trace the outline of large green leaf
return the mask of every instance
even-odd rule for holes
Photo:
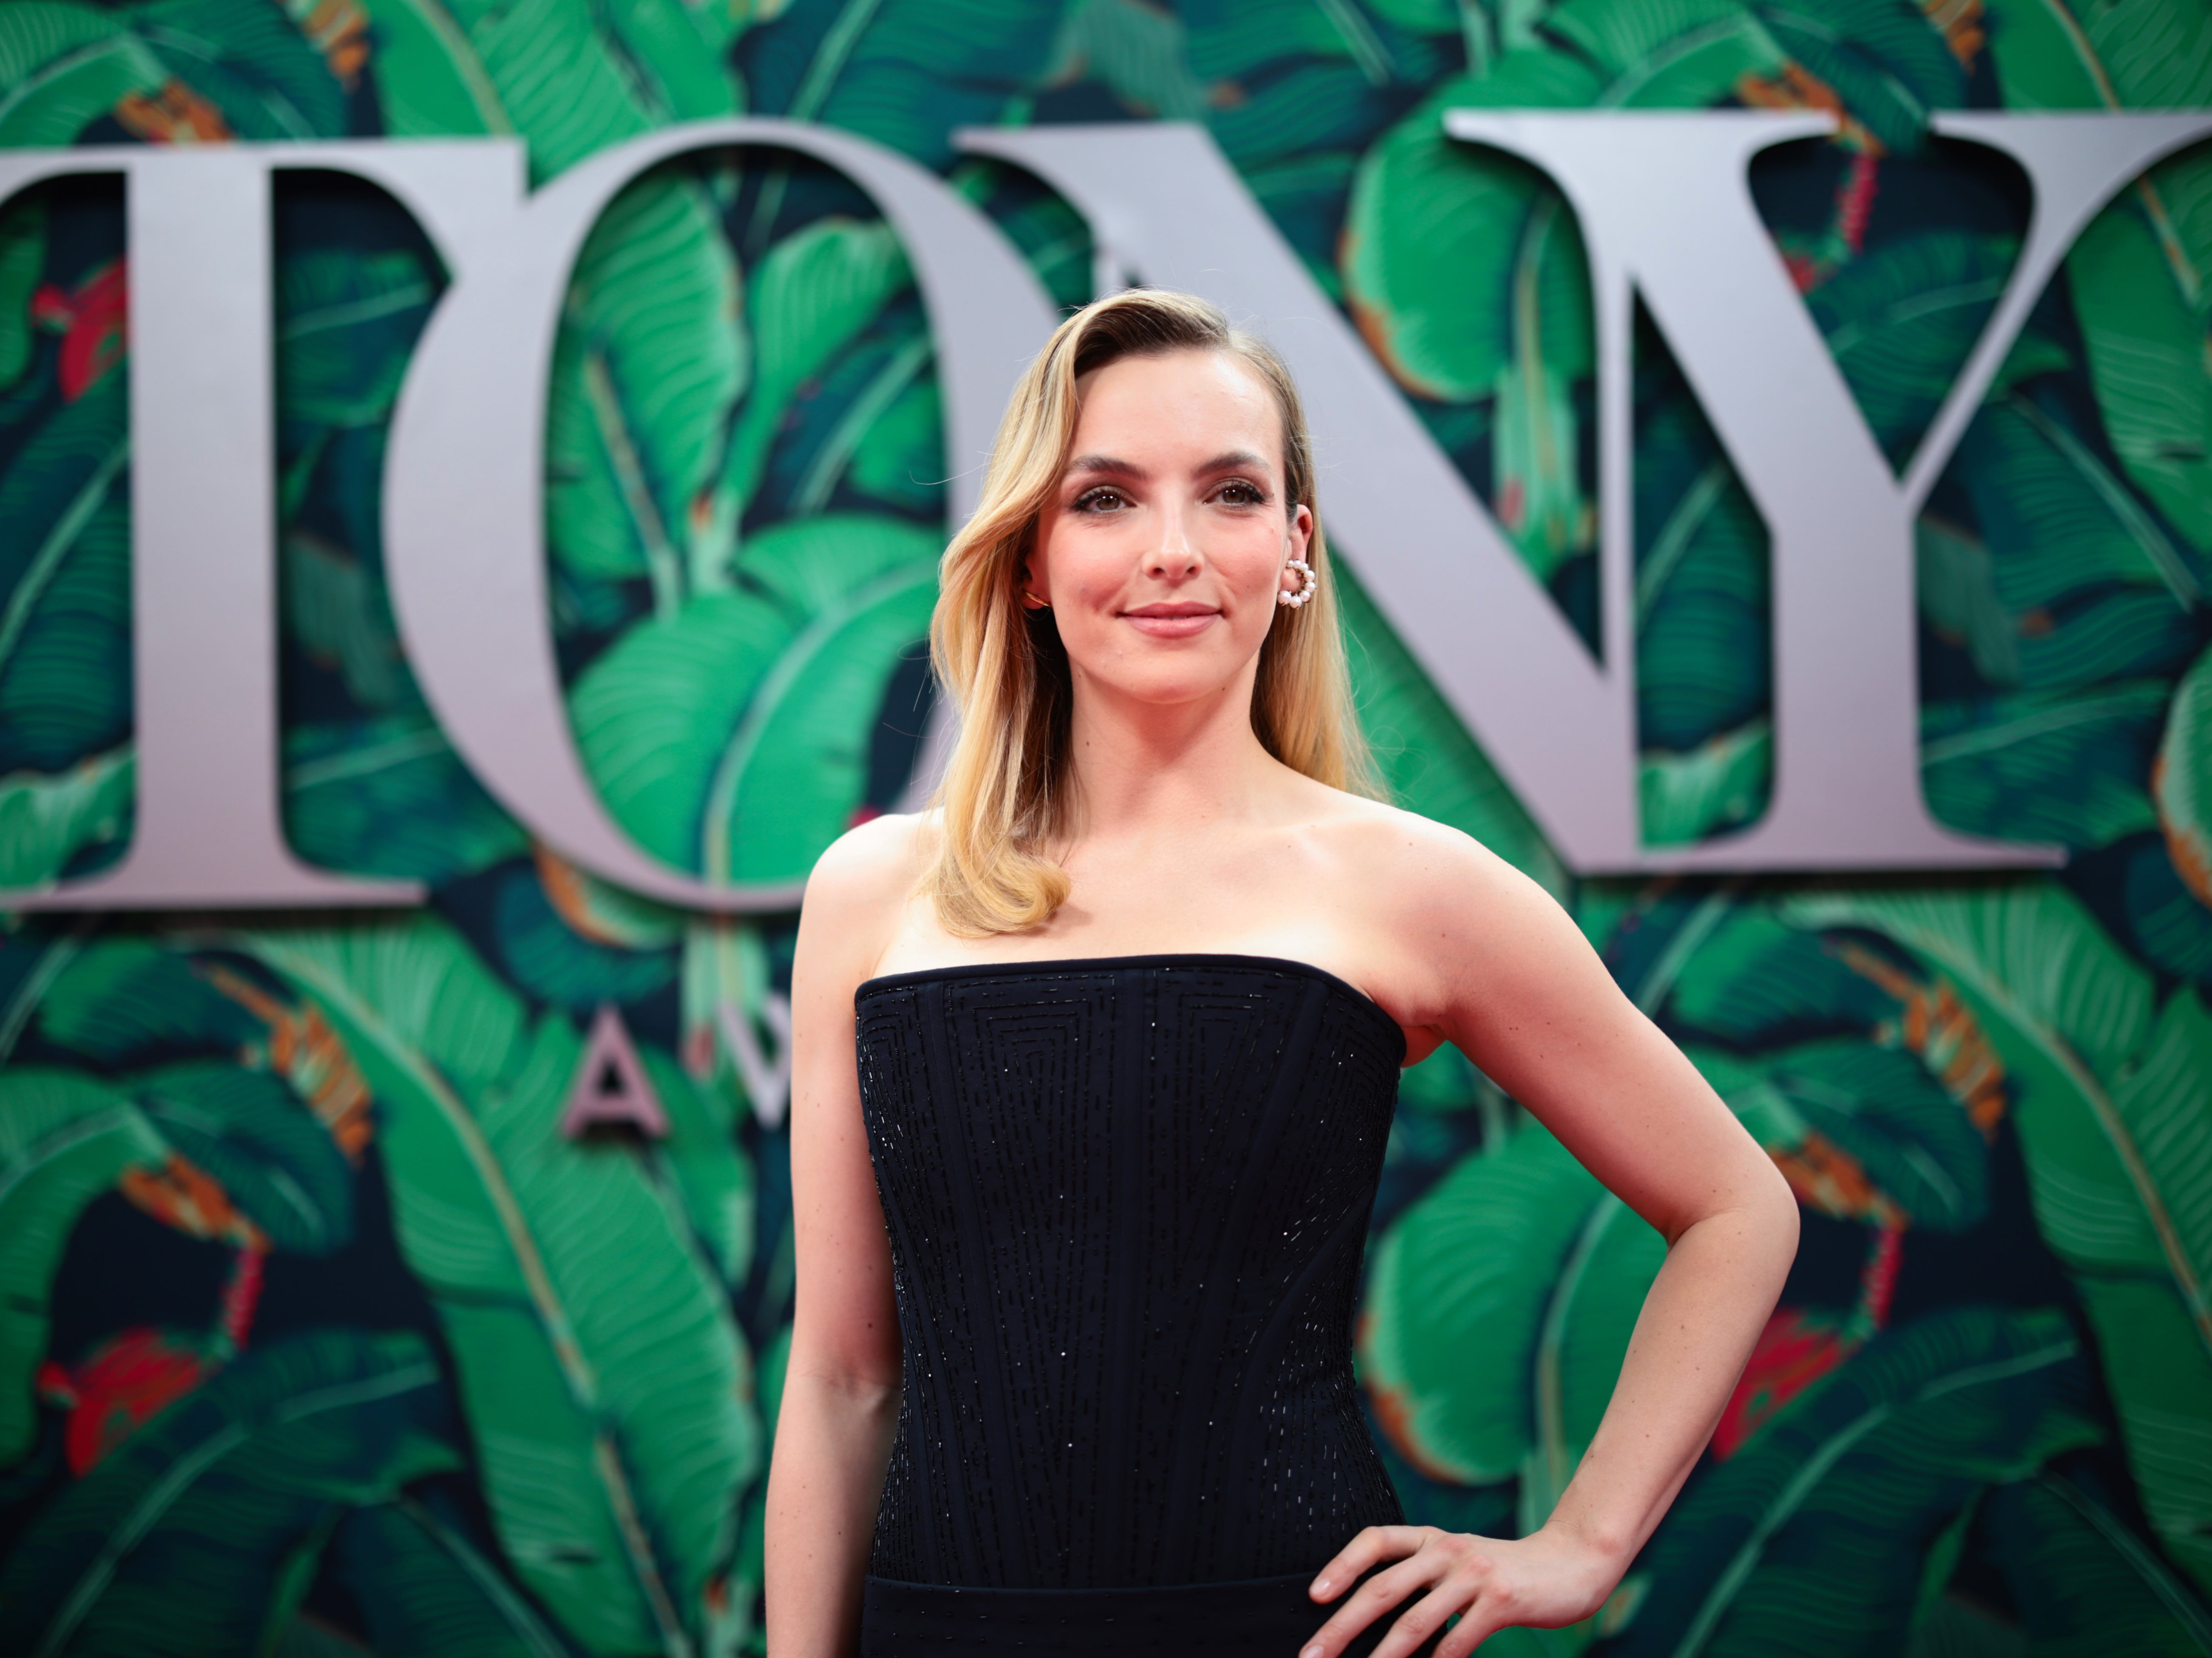
[[[267,141],[337,137],[347,135],[346,96],[323,57],[277,6],[263,0],[156,0],[135,12],[134,25],[160,62],[218,109],[233,133],[243,139]]]
[[[2212,908],[2212,651],[2208,651],[2187,671],[2172,697],[2154,774],[2153,793],[2175,868],[2194,896],[2205,906]]]
[[[2068,253],[2067,271],[2101,415],[2112,446],[2128,476],[2202,552],[2212,550],[2212,362],[2201,283],[2212,267],[2212,157],[2201,148],[2154,169],[2136,189],[2097,216]]]
[[[1603,101],[1604,82],[1582,64],[1555,53],[1529,52],[1510,58],[1486,79],[1451,82],[1424,101],[1364,155],[1355,177],[1343,229],[1342,271],[1346,297],[1364,335],[1402,386],[1425,396],[1460,402],[1494,394],[1500,375],[1523,353],[1568,379],[1591,372],[1593,321],[1585,255],[1571,208],[1540,173],[1516,160],[1447,139],[1441,114],[1451,107],[1577,107]]]
[[[108,1065],[128,1060],[148,1050],[186,1045],[210,1051],[232,1051],[267,1034],[249,1011],[216,988],[189,955],[143,938],[119,936],[98,940],[69,953],[35,1006],[40,1033],[48,1041]]]
[[[757,354],[751,387],[731,438],[720,488],[727,501],[722,511],[740,515],[757,495],[770,452],[801,383],[821,373],[913,279],[903,252],[889,224],[833,216],[814,221],[774,244],[752,271],[746,301]]]
[[[1662,380],[1652,414],[1639,422],[1635,471],[1637,544],[1636,590],[1638,716],[1640,741],[1648,754],[1686,755],[1764,716],[1771,701],[1768,537],[1763,522],[1684,386]]]
[[[528,142],[532,179],[547,180],[594,153],[652,130],[656,122],[641,100],[638,86],[599,31],[599,9],[585,0],[414,0],[413,10],[443,44],[457,31],[467,43],[465,52],[447,43],[441,64],[426,44],[418,46],[412,59],[431,114],[459,115],[459,94],[466,94],[469,110],[495,131],[495,109]],[[379,0],[379,16],[386,15],[388,0]]]
[[[693,0],[629,0],[604,12],[611,48],[643,94],[643,102],[657,124],[713,118],[742,113],[744,89],[730,71],[726,50],[751,8],[744,3],[701,4]]]
[[[1845,1155],[1867,1180],[1870,1195],[1822,1185],[1800,1197],[1841,1218],[1884,1222],[1894,1219],[1941,1232],[1962,1232],[1978,1224],[1989,1209],[1988,1145],[1960,1103],[1912,1054],[1858,1039],[1833,1038],[1744,1058],[1703,1049],[1690,1050],[1703,1072],[1769,1152],[1796,1154],[1802,1164],[1808,1139],[1815,1135]]]
[[[17,1067],[0,1072],[0,1467],[19,1461],[30,1447],[37,1422],[32,1395],[32,1376],[46,1354],[52,1281],[79,1213],[129,1169],[158,1168],[168,1153],[161,1135],[129,1097],[82,1074],[59,1068]]]
[[[1870,249],[1811,293],[1808,304],[1877,440],[1893,465],[1901,467],[1942,404],[2000,297],[2017,254],[2016,246],[2001,238],[1951,230],[1933,230]],[[1931,28],[1917,25],[1942,57],[1950,58]]]
[[[2156,824],[2148,790],[2151,753],[2167,697],[2164,682],[2130,681],[2075,693],[2027,693],[1972,703],[1927,705],[1921,720],[1923,783],[1930,811],[1943,823],[1992,838],[2047,841],[2094,849]],[[2152,601],[2168,615],[2172,606]]]
[[[1886,991],[1852,969],[1815,932],[1784,925],[1767,908],[1723,900],[1698,913],[1712,924],[1711,931],[1697,934],[1687,926],[1665,941],[1665,953],[1653,963],[1650,983],[1624,976],[1623,982],[1642,1006],[1664,1010],[1672,1029],[1686,1026],[1737,1048],[1802,1040],[1808,1036],[1864,1032],[1897,1014],[1897,1005]]]
[[[441,923],[425,918],[320,932],[239,934],[226,942],[258,957],[324,1011],[360,1066],[380,1109],[380,1141],[402,1255],[430,1296],[452,1353],[490,1510],[507,1556],[545,1606],[589,1650],[613,1653],[679,1648],[707,1623],[732,1554],[736,1496],[757,1470],[760,1450],[747,1357],[721,1287],[693,1248],[677,1200],[621,1145],[571,1144],[556,1129],[583,1047],[565,1017],[527,1019],[520,1003]]]
[[[46,210],[42,199],[32,195],[9,203],[0,215],[0,390],[11,386],[22,376],[31,359],[34,344],[29,313],[30,301],[43,270],[47,245]]]
[[[442,732],[423,714],[410,714],[330,726],[298,725],[285,732],[284,822],[289,840],[302,856],[318,865],[345,872],[438,882],[475,872],[527,850],[527,836],[487,794],[453,750]]]
[[[573,1649],[454,1523],[416,1501],[404,1497],[356,1509],[340,1523],[331,1542],[337,1572],[359,1607],[375,1650],[432,1658],[564,1658]]]
[[[806,622],[762,683],[717,762],[703,827],[709,871],[724,856],[736,880],[798,880],[850,822],[866,792],[872,738],[888,683],[905,656],[925,641],[936,595],[937,535],[896,520],[835,517],[792,522],[755,539],[746,550],[744,572],[806,609]]]
[[[1911,950],[1952,983],[1992,1043],[2017,1090],[2013,1109],[2042,1236],[2073,1274],[2106,1347],[2106,1381],[2124,1422],[2148,1394],[2170,1398],[2172,1370],[2212,1377],[2212,1175],[2206,1102],[2212,1101],[2212,1018],[2192,992],[2179,991],[2156,1012],[2149,975],[2114,946],[2074,898],[2055,886],[2021,884],[1979,895],[1805,895],[1784,909],[1818,924],[1872,926]],[[2130,1463],[2154,1513],[2171,1492],[2176,1537],[2186,1541],[2212,1504],[2200,1476],[2172,1482],[2202,1457],[2139,1442],[2129,1436]],[[2118,1363],[2110,1352],[2116,1336],[2155,1325],[2182,1346],[2156,1363]],[[2123,1290],[2138,1305],[2127,1319],[2106,1319],[2099,1309]],[[2204,1385],[2196,1410],[2212,1418],[2212,1385]],[[2209,1421],[2181,1439],[2212,1434]]]
[[[636,627],[589,668],[570,698],[580,748],[612,811],[650,851],[718,880],[799,880],[863,800],[872,735],[886,685],[904,654],[925,637],[934,591],[935,535],[898,519],[832,516],[790,522],[757,537],[739,562],[740,589],[701,598],[672,621]]]
[[[388,1500],[413,1479],[460,1468],[443,1381],[426,1343],[411,1333],[377,1335],[336,1328],[294,1337],[245,1356],[143,1428],[51,1503],[10,1554],[0,1588],[0,1647],[42,1658],[62,1653],[153,1658],[252,1650],[290,1619],[331,1525],[355,1506]]]
[[[2098,1343],[2137,1495],[2167,1558],[2192,1577],[2200,1592],[2212,1603],[2212,1461],[2203,1452],[2212,1439],[2212,1362],[2186,1309],[2164,1284],[2149,1276],[2129,1278],[2084,1274],[2076,1282]]]
[[[1644,1294],[1665,1254],[1660,1236],[1618,1202],[1539,1125],[1526,1120],[1503,1149],[1468,1157],[1393,1224],[1375,1247],[1361,1330],[1361,1376],[1395,1447],[1431,1477],[1473,1485],[1522,1475],[1524,1517],[1540,1522],[1586,1448],[1609,1395]]]
[[[556,1007],[588,1014],[603,1002],[629,1003],[647,996],[674,980],[678,967],[673,950],[664,948],[633,949],[581,934],[550,902],[538,869],[519,865],[501,873],[491,918],[506,975],[522,989]]]
[[[1890,0],[1756,0],[1751,9],[1796,64],[1838,95],[1846,112],[1889,149],[1909,152],[1918,148],[1932,110],[1960,106],[1966,101],[1967,73],[1928,15],[1917,6]]]
[[[128,745],[91,756],[57,776],[20,772],[0,778],[0,888],[29,888],[54,880],[76,854],[88,846],[117,840],[122,834],[133,799],[136,762]]]
[[[708,799],[720,760],[748,702],[793,640],[799,625],[784,608],[746,590],[702,595],[672,619],[641,623],[591,664],[569,693],[570,714],[585,763],[611,813],[648,852],[680,868],[699,871],[705,862],[703,841]]]
[[[1644,1591],[1626,1634],[1607,1650],[1622,1655],[1851,1654],[1900,1650],[1915,1610],[1923,1558],[1983,1485],[2024,1479],[2055,1454],[2095,1442],[2089,1376],[2073,1333],[2061,1315],[1967,1307],[1943,1312],[1875,1338],[1819,1389],[1775,1420],[1750,1446],[1704,1475],[1677,1503],[1636,1568]]]
[[[120,485],[128,457],[126,376],[111,372],[51,416],[15,456],[0,482],[0,521],[9,527],[0,544],[0,773],[22,767],[54,771],[125,737],[130,721],[128,519]]]
[[[218,1060],[183,1062],[130,1077],[126,1083],[150,1121],[174,1149],[214,1180],[278,1250],[325,1255],[351,1241],[354,1218],[351,1170],[329,1133],[280,1077]]]
[[[1407,809],[1461,829],[1557,895],[1567,890],[1567,875],[1539,829],[1396,636],[1340,558],[1334,566],[1360,723],[1392,799]]]
[[[790,6],[777,21],[746,37],[748,77],[758,112],[825,124],[883,143],[928,167],[945,167],[955,159],[951,135],[960,126],[997,123],[1048,70],[1063,8],[1061,0],[818,0],[817,3]]]
[[[687,574],[720,586],[726,550],[695,547],[695,506],[714,476],[732,405],[744,385],[748,365],[738,310],[738,272],[705,188],[683,172],[661,168],[632,183],[612,202],[587,239],[574,272],[556,348],[548,419],[548,537],[552,556],[579,574],[595,576],[652,575],[663,615],[679,604]]]
[[[512,132],[514,129],[490,76],[462,26],[441,0],[360,0],[372,23],[375,81],[385,131],[394,137],[456,137]]]
[[[1763,717],[1711,738],[1686,754],[1646,750],[1639,758],[1639,793],[1643,842],[1656,847],[1692,842],[1715,832],[1746,823],[1758,817],[1771,795],[1772,764],[1772,722]]]
[[[408,356],[437,296],[436,278],[412,252],[386,252],[365,254],[317,248],[282,258],[276,270],[277,330],[275,346],[279,407],[287,423],[336,426],[368,425],[387,418],[407,367]]]
[[[2212,1617],[2162,1562],[2097,1495],[2061,1474],[2046,1472],[2033,1480],[2000,1486],[1986,1494],[1979,1506],[1979,1522],[2017,1607],[2034,1658],[2104,1658],[2118,1652],[2145,1658],[2204,1658],[2212,1653]]]
[[[2203,565],[2173,541],[2076,434],[2027,396],[2016,392],[2000,403],[1984,407],[1969,426],[1951,468],[1971,501],[1992,558],[1996,589],[2007,610],[2017,616],[2039,610],[2083,588],[2113,580],[2163,588],[2184,608],[2203,596]]]
[[[0,10],[0,147],[65,146],[128,94],[152,93],[167,78],[163,64],[120,20],[85,5],[53,3],[49,0],[21,0]]]

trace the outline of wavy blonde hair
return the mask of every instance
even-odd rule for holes
[[[1303,503],[1316,514],[1307,556],[1319,583],[1310,604],[1277,609],[1260,654],[1251,710],[1253,730],[1268,753],[1300,773],[1334,787],[1376,793],[1369,755],[1353,715],[1346,659],[1316,497],[1311,444],[1299,397],[1285,363],[1262,339],[1232,327],[1218,307],[1187,294],[1140,288],[1093,302],[1063,322],[1016,386],[994,445],[977,511],[944,553],[930,637],[936,673],[962,717],[961,729],[937,797],[943,824],[936,859],[921,883],[947,932],[972,938],[1024,930],[1046,922],[1068,897],[1070,879],[1046,850],[1068,833],[1073,810],[1070,756],[1073,680],[1052,612],[1022,606],[1018,585],[1043,514],[1060,487],[1077,427],[1080,378],[1121,359],[1194,350],[1224,353],[1245,365],[1273,394],[1282,419],[1286,513]]]

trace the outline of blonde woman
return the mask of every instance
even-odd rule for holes
[[[794,975],[796,1318],[769,1492],[766,1606],[770,1658],[1121,1652],[1460,1657],[1505,1625],[1566,1625],[1599,1608],[1692,1468],[1775,1301],[1796,1245],[1796,1207],[1781,1178],[1683,1056],[1622,997],[1573,924],[1546,894],[1468,838],[1375,799],[1352,711],[1306,429],[1293,384],[1273,353],[1195,298],[1136,289],[1094,304],[1064,323],[1018,386],[997,440],[978,513],[945,552],[933,638],[938,670],[963,720],[936,811],[868,823],[826,853],[807,887]],[[1492,1540],[1406,1525],[1358,1406],[1349,1346],[1363,1246],[1402,1065],[1455,1042],[1669,1242],[1599,1433],[1548,1522],[1528,1538]]]

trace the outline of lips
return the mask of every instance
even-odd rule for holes
[[[1215,607],[1191,602],[1154,603],[1121,612],[1122,618],[1147,636],[1165,639],[1186,638],[1200,634],[1219,620],[1220,611]]]

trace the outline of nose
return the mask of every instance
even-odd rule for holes
[[[1187,580],[1198,572],[1202,561],[1193,542],[1187,506],[1176,503],[1169,505],[1160,516],[1161,535],[1148,551],[1144,573],[1155,579],[1173,582]]]

